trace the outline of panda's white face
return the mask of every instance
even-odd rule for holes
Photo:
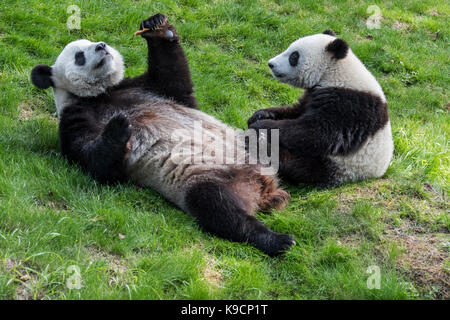
[[[317,84],[326,68],[332,61],[332,57],[326,50],[327,45],[337,38],[326,34],[316,34],[314,35],[305,37],[297,40],[290,45],[288,49],[277,56],[269,60],[269,65],[272,75],[281,82],[286,83],[299,88],[311,88]]]
[[[378,82],[351,50],[345,41],[330,34],[332,32],[327,30],[322,34],[317,34],[301,38],[292,43],[287,50],[275,57],[269,60],[269,66],[274,77],[281,82],[304,89],[334,87],[338,87],[370,92],[380,97],[385,100],[384,94]]]
[[[52,80],[55,88],[63,89],[78,96],[96,96],[102,93],[108,88],[120,82],[123,78],[124,69],[123,60],[118,51],[103,42],[92,42],[83,39],[72,42],[67,45],[60,54],[52,68]]]

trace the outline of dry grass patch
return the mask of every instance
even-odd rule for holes
[[[410,26],[407,23],[396,20],[392,26],[392,28],[400,31],[406,31],[408,30]]]
[[[206,281],[206,282],[212,286],[217,287],[222,287],[222,284],[224,280],[222,270],[220,270],[217,264],[217,262],[215,258],[207,254],[206,258],[206,262],[205,266],[202,271],[203,277]]]
[[[33,117],[34,113],[32,106],[32,105],[26,102],[23,102],[19,104],[18,107],[20,111],[18,118],[19,121],[27,121],[31,119]]]
[[[20,284],[17,287],[15,291],[14,298],[16,300],[40,300],[45,296],[42,290],[36,290],[38,283],[36,274],[26,274],[19,277]]]
[[[39,300],[44,298],[44,292],[42,288],[39,288],[38,275],[29,270],[22,262],[9,258],[5,258],[0,265],[0,269],[2,269],[13,274],[14,282],[19,283],[15,289],[13,299],[16,300]]]
[[[129,270],[129,266],[126,260],[122,257],[118,255],[109,253],[94,246],[87,247],[87,249],[92,260],[97,261],[105,261],[107,266],[107,270],[111,272],[111,273],[115,275],[119,275],[124,273]]]
[[[57,117],[51,114],[47,113],[41,113],[37,110],[39,110],[39,104],[45,104],[42,100],[38,98],[36,102],[32,103],[34,102],[24,101],[19,103],[18,106],[19,113],[18,118],[19,121],[28,121],[34,118],[47,118],[51,120],[52,121],[57,121]]]
[[[427,13],[432,16],[440,16],[440,15],[436,8],[433,8],[429,10],[428,9]]]
[[[450,299],[450,271],[448,267],[449,259],[448,249],[444,245],[450,241],[450,233],[428,233],[421,227],[409,222],[405,222],[399,227],[390,227],[385,231],[385,235],[389,240],[394,241],[405,251],[397,257],[397,263],[403,269],[414,279],[415,283],[421,287],[425,288],[436,287],[436,298],[446,299]]]

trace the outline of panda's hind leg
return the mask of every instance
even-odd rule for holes
[[[248,205],[245,200],[246,194],[239,195],[234,192],[229,185],[223,183],[218,181],[200,181],[192,185],[186,194],[185,201],[186,209],[197,221],[201,227],[207,231],[226,239],[238,242],[247,242],[271,256],[280,254],[287,250],[295,243],[293,239],[290,235],[276,233],[272,231],[248,211]]]

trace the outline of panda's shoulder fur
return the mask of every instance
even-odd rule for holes
[[[344,156],[356,151],[368,138],[372,136],[386,125],[389,120],[387,103],[378,96],[371,93],[351,89],[335,87],[330,87],[312,90],[308,90],[304,98],[307,102],[303,107],[305,108],[305,116],[309,121],[313,122],[312,126],[325,127],[321,132],[327,133],[322,137],[315,137],[328,141],[323,144],[327,148],[321,152],[325,155],[337,155]]]

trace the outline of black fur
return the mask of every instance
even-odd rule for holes
[[[179,38],[174,27],[169,24],[165,24],[163,28],[157,32],[147,32],[142,35],[147,40],[148,48],[148,71],[141,76],[128,80],[124,80],[121,87],[126,88],[130,86],[135,87],[144,87],[151,91],[166,97],[171,98],[183,105],[189,107],[196,108],[197,102],[193,94],[193,85],[185,54],[179,43]],[[159,24],[164,23],[167,18],[161,14],[157,14],[141,23],[140,29],[147,28],[153,30],[159,27]],[[171,39],[164,36],[167,31],[171,32],[173,36]]]
[[[326,30],[322,33],[325,34],[333,36],[336,36],[335,32],[329,29]]]
[[[101,182],[118,182],[126,180],[126,175],[124,171],[124,160],[127,152],[126,145],[131,133],[131,129],[125,115],[127,107],[131,109],[135,105],[140,102],[134,97],[126,94],[126,89],[141,88],[176,101],[188,107],[196,108],[196,101],[193,95],[193,86],[186,57],[179,43],[175,28],[168,24],[164,27],[170,29],[175,38],[166,39],[163,33],[145,35],[148,45],[148,71],[141,76],[126,79],[106,93],[97,97],[87,98],[72,96],[73,101],[72,105],[65,107],[60,117],[59,131],[61,152],[66,158],[79,164],[87,172]],[[145,20],[141,25],[149,25]],[[40,67],[39,71],[44,68]],[[149,20],[153,20],[153,16]]]
[[[50,86],[54,86],[53,82],[51,78],[52,74],[52,69],[51,67],[46,65],[41,64],[36,66],[32,69],[31,75],[31,79],[34,85],[39,88],[42,89],[46,89],[50,87]]]
[[[336,39],[326,46],[326,50],[332,54],[335,59],[341,59],[345,58],[347,54],[349,49],[349,45],[344,40],[340,39]]]
[[[229,240],[240,242],[248,242],[269,255],[272,256],[282,253],[291,247],[294,242],[293,238],[289,235],[276,233],[267,228],[263,223],[247,212],[241,198],[230,190],[227,185],[214,182],[201,182],[192,186],[190,190],[186,193],[186,201],[189,213],[196,218],[197,222],[207,231],[211,232]]]
[[[378,97],[369,93],[349,89],[337,88],[327,88],[323,89],[308,90],[298,103],[291,107],[273,108],[257,111],[248,121],[249,128],[258,129],[280,129],[280,172],[283,178],[293,182],[311,183],[324,185],[333,184],[336,169],[328,157],[332,155],[347,155],[356,151],[367,139],[385,126],[389,119],[387,105]]]
[[[292,67],[293,67],[297,66],[299,57],[299,55],[298,51],[295,51],[291,53],[289,57],[289,62]]]
[[[79,66],[83,66],[86,62],[86,61],[85,57],[84,52],[80,51],[75,54],[75,64]]]
[[[141,34],[148,42],[148,70],[143,75],[129,79],[125,79],[115,87],[103,94],[96,97],[84,98],[71,95],[72,103],[61,111],[59,129],[61,152],[70,161],[77,163],[97,180],[103,182],[119,182],[127,179],[125,164],[128,150],[127,144],[131,136],[135,137],[140,135],[139,127],[133,117],[145,108],[145,95],[131,94],[136,89],[145,90],[152,94],[167,98],[166,104],[179,103],[179,108],[187,107],[196,108],[196,101],[193,95],[193,87],[186,58],[174,27],[168,24],[165,16],[158,14],[142,22],[140,26],[151,30]],[[212,170],[205,173],[205,180],[189,180],[190,186],[185,195],[185,208],[198,222],[206,230],[227,239],[235,241],[246,241],[270,255],[280,254],[295,244],[291,236],[272,232],[251,214],[254,206],[253,199],[259,199],[257,204],[260,209],[277,208],[288,202],[289,195],[277,187],[276,178],[264,179],[259,173],[250,179],[251,172],[238,172],[234,176],[227,172],[216,172]],[[38,85],[46,79],[43,75],[49,70],[40,66],[36,72]],[[241,175],[250,180],[248,185],[239,181]]]

